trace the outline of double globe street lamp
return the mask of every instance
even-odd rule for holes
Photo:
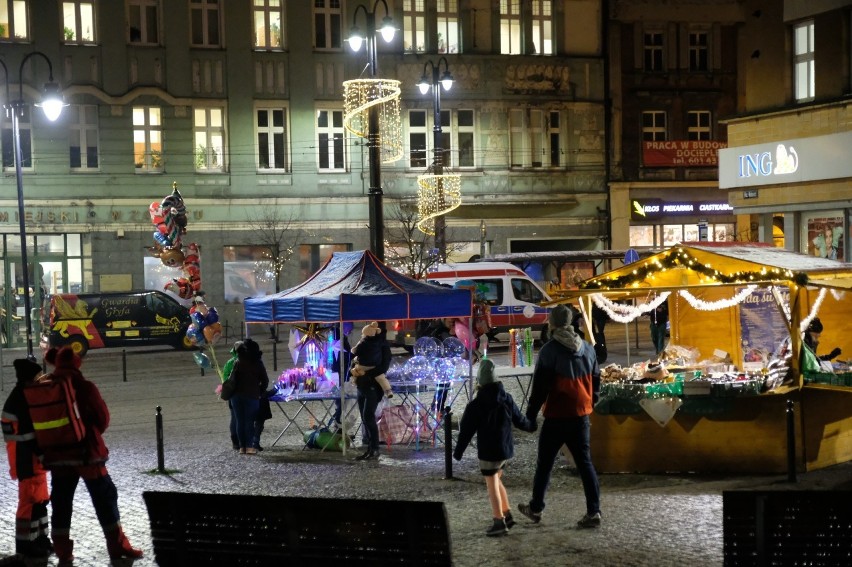
[[[47,118],[52,122],[58,119],[65,105],[60,97],[58,84],[54,83],[51,61],[43,52],[35,51],[26,55],[21,62],[18,75],[19,83],[18,99],[12,100],[10,96],[10,79],[7,65],[0,59],[0,65],[4,69],[6,97],[4,107],[7,117],[11,118],[12,126],[15,169],[16,177],[18,212],[20,232],[20,245],[24,306],[27,358],[34,361],[30,290],[29,271],[24,203],[22,168],[23,158],[20,137],[20,119],[25,116],[26,106],[23,95],[23,71],[28,60],[34,56],[39,56],[46,61],[49,71],[49,81],[44,85],[42,102],[34,105],[42,108]]]

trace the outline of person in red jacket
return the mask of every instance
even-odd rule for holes
[[[39,460],[33,425],[24,393],[23,388],[34,381],[41,373],[41,367],[35,362],[24,358],[14,360],[17,383],[10,393],[2,409],[2,429],[7,451],[11,479],[18,479],[18,506],[16,514],[15,541],[16,553],[28,558],[46,558],[54,551],[47,533],[48,528],[47,505],[49,498],[46,472]]]
[[[109,411],[96,385],[85,378],[80,371],[81,359],[68,346],[58,350],[50,348],[44,360],[55,367],[52,373],[53,379],[70,381],[75,390],[80,416],[86,428],[85,447],[78,462],[66,462],[61,465],[50,467],[51,474],[52,538],[60,566],[73,563],[73,542],[70,538],[70,531],[74,496],[78,481],[82,478],[90,494],[97,516],[105,535],[108,553],[111,559],[143,557],[143,552],[132,547],[121,528],[117,490],[106,468],[109,452],[101,436],[109,425],[110,417]]]
[[[576,523],[579,528],[597,528],[601,522],[599,481],[590,454],[590,415],[598,398],[600,389],[600,369],[592,346],[580,338],[572,328],[568,309],[563,305],[558,305],[551,311],[548,321],[551,339],[541,348],[534,370],[526,417],[534,423],[542,406],[544,419],[539,437],[536,470],[534,476],[532,497],[528,504],[519,504],[519,510],[535,523],[539,522],[545,505],[544,499],[556,456],[563,444],[567,446],[575,462],[582,481],[586,502],[586,514]]]

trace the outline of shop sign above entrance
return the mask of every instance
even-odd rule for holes
[[[661,199],[632,199],[631,216],[633,220],[650,220],[670,216],[728,214],[733,214],[733,208],[728,202],[722,201],[707,202],[703,201],[695,202],[671,201],[665,201]]]
[[[852,177],[852,162],[848,158],[848,149],[852,143],[852,131],[844,133],[782,141],[723,149],[719,151],[719,188],[724,189],[775,184],[782,184]]]

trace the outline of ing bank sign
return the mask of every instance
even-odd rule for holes
[[[848,177],[852,177],[852,164],[848,158],[848,149],[852,143],[852,132],[747,146],[719,149],[719,188],[724,189],[765,185],[794,183]]]

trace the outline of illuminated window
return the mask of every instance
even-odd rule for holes
[[[667,140],[667,131],[666,120],[667,116],[665,111],[646,111],[642,113],[642,136],[643,141],[663,141]]]
[[[340,49],[342,45],[342,34],[341,29],[342,9],[340,0],[314,0],[313,4],[314,22],[314,47],[321,50],[328,49]]]
[[[317,148],[318,170],[323,171],[344,171],[346,166],[345,143],[345,137],[343,125],[343,110],[328,110],[318,109],[317,114]]]
[[[98,170],[98,107],[94,105],[73,105],[68,108],[70,159],[70,168],[74,171]]]
[[[149,45],[159,45],[159,0],[129,0],[128,7],[128,22],[129,42],[132,44]]]
[[[134,154],[135,172],[140,173],[160,173],[164,172],[163,155],[163,137],[161,115],[161,109],[157,107],[133,107],[133,120]]]
[[[190,17],[191,45],[197,47],[219,47],[221,44],[220,33],[220,21],[221,15],[220,0],[190,0]]]
[[[552,167],[559,166],[561,162],[561,138],[560,113],[556,111],[545,111],[537,109],[511,109],[509,117],[510,135],[510,167]]]
[[[20,147],[22,156],[21,168],[31,170],[33,166],[32,156],[31,111],[30,105],[25,104],[20,108],[23,115],[18,117]],[[0,144],[2,144],[2,163],[4,171],[14,171],[15,165],[15,158],[13,142],[13,135],[12,120],[4,112],[0,114],[2,117],[2,140],[0,140]]]
[[[812,100],[815,95],[815,66],[814,21],[808,21],[796,25],[793,30],[794,40],[794,67],[795,97],[797,101],[805,101]]]
[[[711,140],[711,113],[708,111],[689,111],[687,114],[688,140]]]
[[[284,49],[286,45],[286,39],[284,35],[284,0],[253,0],[254,34],[254,46],[263,49]]]
[[[74,0],[73,1],[62,1],[63,27],[63,35],[65,44],[95,43],[95,22],[94,1]]]
[[[287,108],[257,108],[256,113],[256,122],[258,157],[258,170],[265,172],[272,170],[280,172],[289,172],[290,168],[288,116]]]
[[[437,0],[438,53],[460,53],[459,45],[458,4],[457,0]]]
[[[521,54],[521,11],[520,0],[500,0],[500,54]]]
[[[244,245],[240,246],[223,246],[224,285],[224,300],[226,304],[239,304],[249,297],[270,295],[276,293],[276,287],[274,265],[270,247],[261,245]]]
[[[475,167],[475,156],[476,152],[475,135],[475,115],[473,110],[460,110],[456,111],[457,124],[456,133],[457,138],[455,147],[458,147],[457,159],[452,162],[454,166],[463,168],[468,167]]]
[[[410,110],[408,123],[409,127],[409,166],[412,168],[427,168],[427,135],[426,110]]]
[[[552,4],[551,0],[532,0],[532,37],[536,54],[551,55],[554,53],[553,37]]]
[[[403,0],[402,4],[403,18],[403,46],[405,52],[425,52],[425,15],[424,0]]]
[[[28,23],[28,4],[26,0],[0,0],[0,39],[5,40],[29,40]]]
[[[194,154],[196,171],[221,172],[225,170],[225,145],[224,110],[220,108],[195,108],[193,112],[194,120]]]

